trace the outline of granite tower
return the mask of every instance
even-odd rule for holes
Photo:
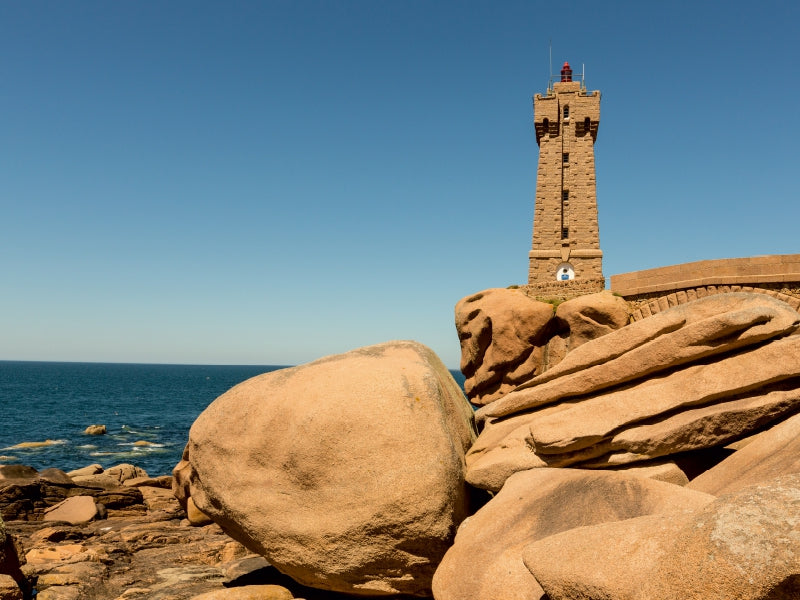
[[[537,175],[532,248],[529,254],[529,285],[552,289],[554,284],[571,288],[578,293],[587,293],[604,289],[605,283],[602,271],[602,253],[600,249],[596,197],[594,147],[599,125],[600,91],[587,91],[582,81],[573,81],[570,65],[565,62],[561,72],[560,80],[549,85],[546,94],[536,94],[533,99],[536,139],[540,149]]]

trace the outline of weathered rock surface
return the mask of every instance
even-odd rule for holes
[[[444,365],[428,348],[413,342],[391,342],[329,357],[301,366],[265,374],[240,384],[218,398],[198,417],[191,429],[184,460],[174,469],[176,495],[185,503],[190,496],[196,505],[234,538],[301,583],[328,590],[365,595],[407,594],[428,595],[432,575],[468,510],[468,491],[463,479],[464,453],[474,439],[471,408]]]
[[[5,524],[0,517],[0,573],[4,578],[3,586],[4,590],[3,594],[11,599],[16,595],[20,595],[22,591],[26,587],[21,569],[21,566],[24,561],[22,547],[15,537],[7,532]],[[10,578],[14,584],[10,585],[7,578]]]
[[[800,323],[800,315],[786,303],[762,294],[732,293],[706,297],[665,311],[582,345],[555,367],[520,387],[515,391],[479,411],[480,417],[500,417],[567,398],[582,396],[661,372],[688,363],[794,332]]]
[[[720,495],[736,491],[746,486],[767,481],[776,477],[800,472],[800,413],[764,432],[751,442],[715,466],[692,480],[688,487],[714,495]]]
[[[90,465],[77,469],[68,472],[67,475],[74,479],[76,477],[87,476],[99,474],[104,471],[102,465],[96,463],[91,465]]]
[[[436,600],[540,600],[543,592],[522,561],[522,550],[533,542],[560,532],[589,525],[684,509],[699,509],[713,501],[714,496],[696,492],[671,484],[622,473],[568,469],[536,469],[514,474],[496,496],[460,526],[454,545],[445,556],[434,577],[433,590]],[[569,557],[561,556],[562,561],[570,561]]]
[[[23,593],[16,581],[11,576],[0,573],[0,600],[23,600]]]
[[[10,480],[17,479],[34,478],[38,476],[38,471],[32,467],[26,465],[12,464],[0,465],[0,480]]]
[[[85,523],[90,521],[98,516],[98,509],[92,496],[71,496],[65,500],[45,510],[42,521],[63,521],[73,524]]]
[[[106,426],[101,424],[94,424],[89,426],[84,430],[84,434],[89,435],[103,435],[107,433]]]
[[[800,323],[800,315],[788,305],[766,295],[735,293],[708,297],[671,309],[581,345],[555,367],[478,411],[477,417],[485,419],[483,431],[467,456],[467,481],[479,487],[496,491],[511,473],[530,468],[575,466],[602,468],[653,460],[684,452],[724,445],[763,429],[800,410],[800,363],[795,358],[800,350],[800,336],[791,335]]]
[[[13,580],[22,583],[0,587],[9,598],[29,600],[36,591],[36,599],[65,600],[190,600],[209,592],[219,594],[219,598],[246,598],[250,594],[260,593],[259,598],[304,598],[308,600],[343,600],[354,597],[304,587],[280,573],[262,558],[251,553],[213,524],[203,527],[190,526],[177,500],[164,488],[162,478],[157,478],[154,486],[140,485],[142,493],[137,510],[129,506],[118,509],[108,509],[106,518],[76,525],[38,520],[15,520],[7,522],[8,535],[0,525],[0,538],[13,545],[0,545],[0,574],[11,571]],[[20,467],[8,470],[35,479],[38,475],[34,469]],[[157,507],[147,501],[152,491],[160,498]],[[100,497],[108,492],[103,489],[94,489]],[[20,566],[27,556],[30,561]]]
[[[656,460],[628,465],[616,466],[609,469],[610,471],[622,473],[669,483],[680,486],[684,486],[688,484],[689,480],[686,474],[674,461],[666,460],[662,461]]]
[[[531,424],[533,443],[538,454],[556,454],[583,449],[610,437],[612,433],[632,424],[668,414],[675,410],[704,405],[725,399],[734,401],[742,396],[759,398],[774,390],[775,386],[786,385],[791,388],[783,393],[778,393],[776,402],[790,410],[798,405],[797,381],[790,381],[800,376],[800,362],[795,358],[800,350],[800,336],[790,336],[725,358],[709,364],[697,364],[674,372],[661,378],[647,380],[638,385],[583,400],[563,411],[545,416],[535,424]],[[734,432],[733,437],[747,433],[746,429]],[[723,436],[716,444],[727,439]]]
[[[560,361],[568,351],[625,325],[629,317],[625,302],[608,291],[572,299],[561,304],[554,310],[551,304],[535,300],[520,290],[496,288],[483,291],[463,299],[456,305],[455,319],[462,350],[461,369],[466,378],[465,390],[471,402],[482,405],[498,399]]]
[[[630,316],[626,302],[620,297],[613,295],[609,290],[597,293],[580,296],[566,301],[558,305],[555,312],[555,335],[547,342],[544,370],[547,370],[560,363],[567,354],[587,342],[622,328],[628,324]]]
[[[548,466],[547,462],[534,452],[529,440],[530,436],[530,422],[554,410],[562,410],[566,407],[557,405],[553,407],[546,407],[534,414],[523,414],[505,419],[490,420],[484,423],[483,429],[475,442],[466,455],[466,480],[475,487],[492,491],[498,491],[510,475],[519,471]]]
[[[570,530],[534,542],[523,551],[524,563],[552,600],[573,600],[577,598],[612,598],[616,600],[683,600],[690,598],[709,600],[788,600],[800,596],[800,475],[788,475],[723,496],[701,509],[646,516]]]
[[[185,509],[189,523],[196,526],[203,526],[212,523],[213,521],[195,505],[194,499],[190,495],[186,500],[186,504]]]
[[[553,306],[534,300],[518,289],[506,289],[498,288],[483,291],[463,299],[455,307],[455,319],[462,350],[461,370],[466,379],[464,386],[467,395],[474,404],[486,404],[504,395],[521,383],[530,379],[541,371],[543,364],[543,349],[549,336],[549,326],[554,316]]]
[[[282,586],[272,585],[254,585],[235,588],[208,592],[195,597],[191,600],[292,600],[294,597],[290,591]]]
[[[719,446],[795,412],[800,404],[800,389],[778,390],[769,391],[772,386],[764,386],[754,395],[745,395],[716,404],[687,409],[674,415],[648,424],[632,426],[611,437],[609,441],[596,445],[592,451],[583,453],[585,464],[607,465],[662,456],[695,449]],[[571,463],[581,455],[566,458],[566,463]],[[600,457],[589,461],[591,455]],[[794,386],[796,382],[790,382],[788,386]]]

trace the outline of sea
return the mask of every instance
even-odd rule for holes
[[[199,414],[217,397],[235,385],[256,375],[281,369],[286,366],[230,366],[0,361],[0,464],[24,464],[40,470],[53,467],[68,471],[94,464],[107,468],[122,463],[130,463],[140,467],[153,477],[170,473],[181,457],[191,425]],[[106,435],[85,435],[86,427],[96,424],[106,425]],[[450,371],[462,387],[465,377],[458,371]]]

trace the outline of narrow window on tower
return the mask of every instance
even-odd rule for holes
[[[567,153],[562,153],[562,163],[564,164],[568,164],[569,162],[569,154]]]
[[[561,240],[568,239],[569,235],[569,229],[566,227],[562,227],[561,234]]]
[[[563,203],[567,203],[569,199],[569,191],[567,190],[562,190],[562,201]]]
[[[566,104],[563,108],[563,118],[565,119],[569,118],[569,106],[567,105]]]

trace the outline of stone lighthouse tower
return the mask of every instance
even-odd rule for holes
[[[533,97],[536,139],[540,149],[537,175],[532,248],[529,254],[529,285],[546,292],[590,293],[604,289],[605,281],[602,272],[602,253],[600,249],[596,197],[594,147],[599,125],[600,91],[587,92],[582,82],[572,80],[572,70],[566,61],[561,71],[560,81],[550,84],[545,95],[537,94]]]

